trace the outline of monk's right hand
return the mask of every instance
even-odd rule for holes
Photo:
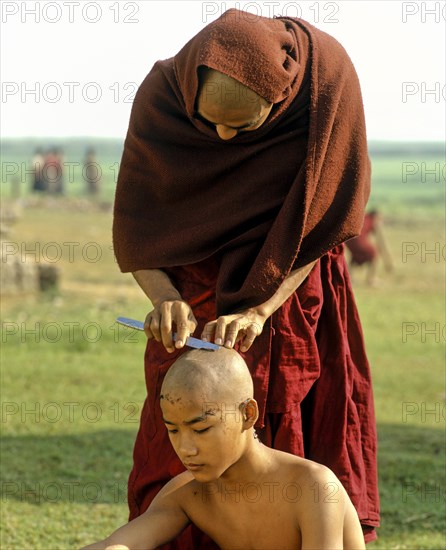
[[[185,302],[181,300],[165,300],[156,305],[154,308],[146,317],[144,325],[144,331],[148,339],[154,338],[156,341],[161,342],[170,354],[175,350],[183,347],[187,338],[194,332],[198,324],[190,306]],[[177,334],[175,343],[173,340],[173,334],[174,330]]]

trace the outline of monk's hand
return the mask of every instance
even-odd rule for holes
[[[154,309],[146,316],[144,327],[145,334],[149,339],[153,338],[157,341],[162,343],[168,352],[172,353],[176,349],[182,348],[185,344],[186,339],[194,332],[198,323],[189,304],[181,300],[165,300],[155,305]],[[173,340],[173,334],[174,330],[177,334],[175,342]]]
[[[240,342],[240,351],[245,352],[251,347],[255,339],[262,331],[266,318],[261,315],[254,309],[250,309],[234,314],[221,316],[217,319],[206,324],[202,333],[201,338],[205,341],[213,341],[219,345],[223,345],[228,348],[233,348],[236,342]]]

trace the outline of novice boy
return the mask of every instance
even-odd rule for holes
[[[191,522],[213,539],[223,549],[295,550],[300,549],[346,549],[357,550],[366,548],[357,514],[346,492],[333,472],[320,464],[264,446],[255,436],[254,425],[258,416],[257,402],[253,398],[253,384],[248,368],[239,354],[231,349],[222,348],[215,352],[196,350],[185,353],[170,368],[163,382],[160,401],[164,419],[172,445],[187,470],[167,483],[144,514],[120,528],[103,541],[87,546],[84,550],[105,549],[112,550],[153,549],[173,539]]]

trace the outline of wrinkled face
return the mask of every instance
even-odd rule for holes
[[[169,438],[178,456],[185,466],[194,476],[197,481],[202,482],[216,481],[231,465],[238,461],[244,451],[245,441],[243,430],[243,417],[236,405],[221,404],[204,401],[197,391],[179,392],[174,390],[165,393],[160,402],[164,421],[169,434]]]

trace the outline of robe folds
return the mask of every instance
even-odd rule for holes
[[[306,280],[266,323],[250,350],[244,355],[252,375],[260,411],[257,427],[261,439],[268,445],[321,462],[331,468],[345,486],[359,514],[367,540],[373,540],[379,520],[376,462],[376,434],[371,382],[360,323],[344,261],[343,243],[360,232],[370,187],[370,170],[360,87],[353,64],[339,42],[303,20],[284,17],[270,19],[231,9],[192,38],[174,58],[157,62],[140,87],[134,101],[119,174],[114,207],[113,236],[115,254],[122,272],[150,269],[164,269],[199,321],[195,335],[199,336],[205,323],[224,315],[260,305],[272,297],[291,271],[318,260]],[[129,481],[129,505],[132,519],[144,511],[162,486],[183,469],[169,442],[159,406],[159,392],[165,372],[181,351],[170,354],[159,344],[149,340],[145,356],[147,394],[134,451],[134,464]],[[204,65],[231,76],[274,105],[266,121],[257,130],[244,132],[227,141],[219,139],[214,127],[196,116],[199,68]],[[196,529],[190,528],[170,548],[213,548]]]

